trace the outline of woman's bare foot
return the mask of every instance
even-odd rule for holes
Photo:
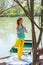
[[[18,56],[19,60],[21,60],[20,56],[19,58]]]

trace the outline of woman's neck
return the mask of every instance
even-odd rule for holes
[[[21,24],[18,26],[23,26]]]

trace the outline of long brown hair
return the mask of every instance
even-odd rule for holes
[[[20,20],[24,20],[22,18],[18,18],[17,21],[17,30],[19,28],[19,24]],[[23,24],[21,24],[21,25],[23,29]]]

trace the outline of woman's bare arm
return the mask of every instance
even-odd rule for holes
[[[24,27],[24,32],[28,33],[27,29]]]
[[[16,27],[16,34],[18,34],[18,27]]]
[[[27,29],[25,27],[25,32],[28,33]]]

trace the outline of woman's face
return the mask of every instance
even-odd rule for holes
[[[20,20],[19,23],[21,26],[23,22],[23,20]]]

